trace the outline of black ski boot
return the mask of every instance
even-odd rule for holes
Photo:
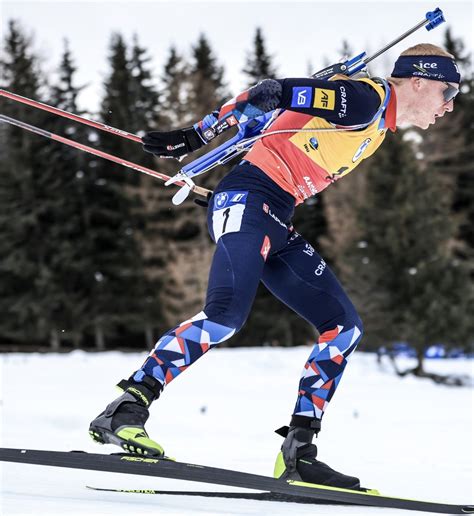
[[[164,450],[159,444],[149,438],[144,426],[149,416],[148,406],[160,395],[162,386],[158,381],[149,376],[145,376],[141,382],[135,382],[132,378],[119,382],[118,387],[124,390],[123,394],[107,406],[105,410],[91,422],[89,430],[91,437],[97,442],[103,444],[116,444],[131,453],[164,457]]]
[[[320,431],[320,421],[300,416],[293,416],[290,427],[285,426],[275,432],[286,438],[277,457],[274,472],[274,478],[289,479],[315,484],[356,490],[360,490],[360,479],[343,474],[334,470],[324,463],[316,459],[317,453],[317,447],[312,442],[313,438]]]

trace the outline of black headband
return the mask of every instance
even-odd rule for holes
[[[461,77],[456,64],[452,58],[444,56],[419,56],[403,55],[398,58],[391,75],[393,77],[404,78],[416,76],[434,80],[449,82],[460,83]]]

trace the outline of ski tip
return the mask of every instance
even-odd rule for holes
[[[467,514],[474,514],[474,505],[467,505],[462,507],[462,513]]]

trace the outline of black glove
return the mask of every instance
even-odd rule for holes
[[[166,132],[157,132],[159,131],[148,132],[142,139],[144,150],[158,156],[168,158],[179,158],[202,147],[204,142],[194,127],[189,127],[183,129]]]

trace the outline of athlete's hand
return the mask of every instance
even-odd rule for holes
[[[162,158],[175,158],[179,159],[187,154],[196,150],[203,146],[204,142],[193,126],[183,129],[166,132],[153,131],[147,133],[142,139],[144,150]]]

